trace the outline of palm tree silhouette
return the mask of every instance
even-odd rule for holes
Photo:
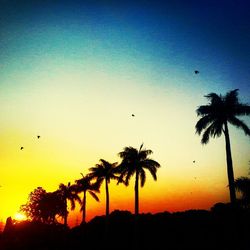
[[[200,120],[196,123],[196,133],[200,134],[204,132],[202,136],[201,143],[206,145],[209,141],[209,137],[220,137],[223,132],[225,137],[226,150],[227,170],[229,186],[231,204],[236,202],[236,196],[234,184],[234,178],[233,165],[231,151],[229,132],[228,127],[228,123],[242,129],[245,133],[245,134],[250,136],[250,130],[246,124],[241,120],[237,118],[237,116],[246,115],[250,114],[250,105],[240,103],[238,99],[238,89],[234,89],[236,90],[229,91],[225,96],[219,95],[215,93],[211,93],[205,96],[210,102],[206,105],[199,106],[196,111],[198,116],[201,116]]]
[[[160,165],[158,162],[148,158],[149,155],[153,153],[152,150],[142,149],[143,145],[142,143],[138,151],[136,148],[130,147],[125,147],[123,151],[118,154],[121,157],[122,161],[118,168],[120,175],[119,179],[120,178],[119,182],[123,181],[123,179],[126,186],[130,183],[129,182],[130,178],[135,174],[135,184],[134,188],[135,194],[135,215],[137,216],[139,213],[139,179],[140,181],[141,187],[143,187],[145,183],[146,179],[146,174],[144,169],[150,170],[149,171],[153,177],[154,180],[157,180],[156,172]]]
[[[250,207],[250,178],[246,177],[239,177],[241,178],[237,178],[235,182],[235,186],[236,190],[240,192],[242,195],[242,199],[241,199],[243,206],[248,207]]]
[[[101,185],[105,179],[106,200],[106,217],[110,216],[109,215],[109,189],[108,184],[109,184],[111,179],[119,180],[119,178],[116,174],[116,168],[118,163],[117,162],[113,163],[108,163],[110,162],[103,160],[105,159],[100,159],[100,164],[96,164],[96,166],[89,169],[90,171],[89,175],[88,175],[92,180],[94,177],[99,185]]]
[[[99,199],[96,193],[99,193],[99,189],[100,187],[99,183],[93,183],[91,182],[91,178],[87,175],[85,176],[82,174],[81,173],[82,177],[83,178],[76,180],[77,190],[78,193],[83,192],[83,199],[81,203],[82,219],[82,224],[85,224],[86,222],[86,196],[87,192],[97,201],[99,202]]]
[[[69,200],[71,205],[71,210],[74,210],[75,208],[75,201],[78,201],[80,205],[81,204],[81,200],[77,193],[77,186],[75,185],[70,185],[70,182],[68,182],[68,185],[64,185],[62,182],[59,186],[59,187],[58,191],[61,196],[63,200],[64,206],[64,225],[67,226],[68,212],[69,214],[67,207],[67,200]]]

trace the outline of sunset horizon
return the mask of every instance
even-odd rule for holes
[[[249,117],[250,91],[250,56],[249,52],[250,36],[250,3],[230,1],[169,1],[85,1],[75,0],[33,1],[1,0],[0,5],[0,213],[0,231],[4,231],[4,226],[8,217],[17,222],[29,220],[40,221],[50,224],[58,222],[72,228],[83,224],[84,188],[80,181],[103,159],[109,163],[123,163],[114,175],[121,183],[110,177],[110,182],[103,178],[98,191],[92,187],[86,191],[86,223],[98,216],[106,216],[116,210],[142,214],[172,213],[193,210],[210,210],[217,203],[234,204],[243,198],[241,189],[235,189],[232,179],[249,178],[250,164]],[[40,186],[48,193],[58,194],[66,207],[63,212],[47,216],[28,214],[20,210],[22,205],[29,205],[29,194]],[[151,150],[146,163],[132,168],[130,158],[122,157],[120,153],[129,146],[140,155],[141,150]],[[198,110],[203,105],[213,106],[215,100],[226,103],[229,92],[238,101],[227,107],[230,112],[217,117],[217,111],[223,113],[225,104],[208,110]],[[81,206],[75,198],[76,206],[72,211],[70,201],[58,191],[61,183],[65,189],[73,186],[72,193],[80,196]],[[198,121],[207,115],[211,120],[199,128]],[[209,129],[207,136],[210,141],[203,141],[205,129]],[[94,176],[89,182],[96,184],[98,177]],[[107,204],[107,185],[109,189],[109,208]],[[233,170],[234,178],[230,177],[230,166]],[[140,188],[136,192],[136,179]],[[95,201],[95,194],[100,201]],[[233,198],[236,191],[237,199]]]

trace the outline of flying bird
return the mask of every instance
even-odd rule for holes
[[[132,114],[132,118],[133,117],[136,115]]]
[[[40,135],[38,135],[37,137],[39,140],[40,136]]]
[[[193,163],[195,163],[195,160],[193,160]]]
[[[197,70],[195,70],[194,73],[197,74],[200,72]]]
[[[23,150],[24,147],[21,147],[20,150]]]

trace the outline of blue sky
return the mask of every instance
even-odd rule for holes
[[[152,77],[156,77],[190,71],[194,68],[199,68],[203,76],[214,82],[211,87],[211,91],[223,84],[225,91],[236,86],[244,93],[249,90],[249,74],[250,59],[248,46],[250,39],[249,35],[250,23],[248,12],[249,8],[248,1],[187,1],[149,1],[22,1],[1,1],[1,60],[2,70],[14,66],[33,67],[35,62],[39,63],[45,56],[56,58],[62,62],[66,59],[77,62],[90,60],[112,70],[122,70],[126,67],[135,67]]]

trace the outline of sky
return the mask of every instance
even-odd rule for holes
[[[140,212],[180,211],[191,209],[208,209],[217,202],[229,202],[226,168],[224,138],[211,139],[208,145],[201,145],[200,138],[195,132],[195,125],[198,120],[195,111],[199,105],[207,104],[205,95],[211,92],[224,94],[228,91],[238,88],[240,100],[244,103],[250,103],[250,18],[249,14],[250,4],[245,0],[200,1],[196,0],[186,1],[86,1],[40,0],[32,1],[0,0],[0,201],[0,221],[5,221],[7,216],[13,216],[18,212],[20,205],[25,204],[29,193],[40,185],[49,192],[57,189],[60,183],[73,183],[84,174],[102,158],[110,162],[120,162],[118,155],[127,145],[139,148],[143,142],[144,147],[153,151],[152,158],[160,163],[161,167],[157,173],[158,181],[154,181],[148,172],[145,187],[140,190]],[[249,139],[241,131],[229,126],[230,131],[235,177],[248,176],[250,153]],[[110,194],[110,202],[111,210],[119,209],[133,211],[134,202],[133,179],[128,187],[111,183]],[[87,197],[87,220],[105,213],[105,194],[102,186],[99,203]],[[70,214],[71,224],[77,223],[81,218],[77,210]],[[250,126],[250,118],[243,117],[244,121]],[[194,70],[199,70],[200,74],[194,74]]]

